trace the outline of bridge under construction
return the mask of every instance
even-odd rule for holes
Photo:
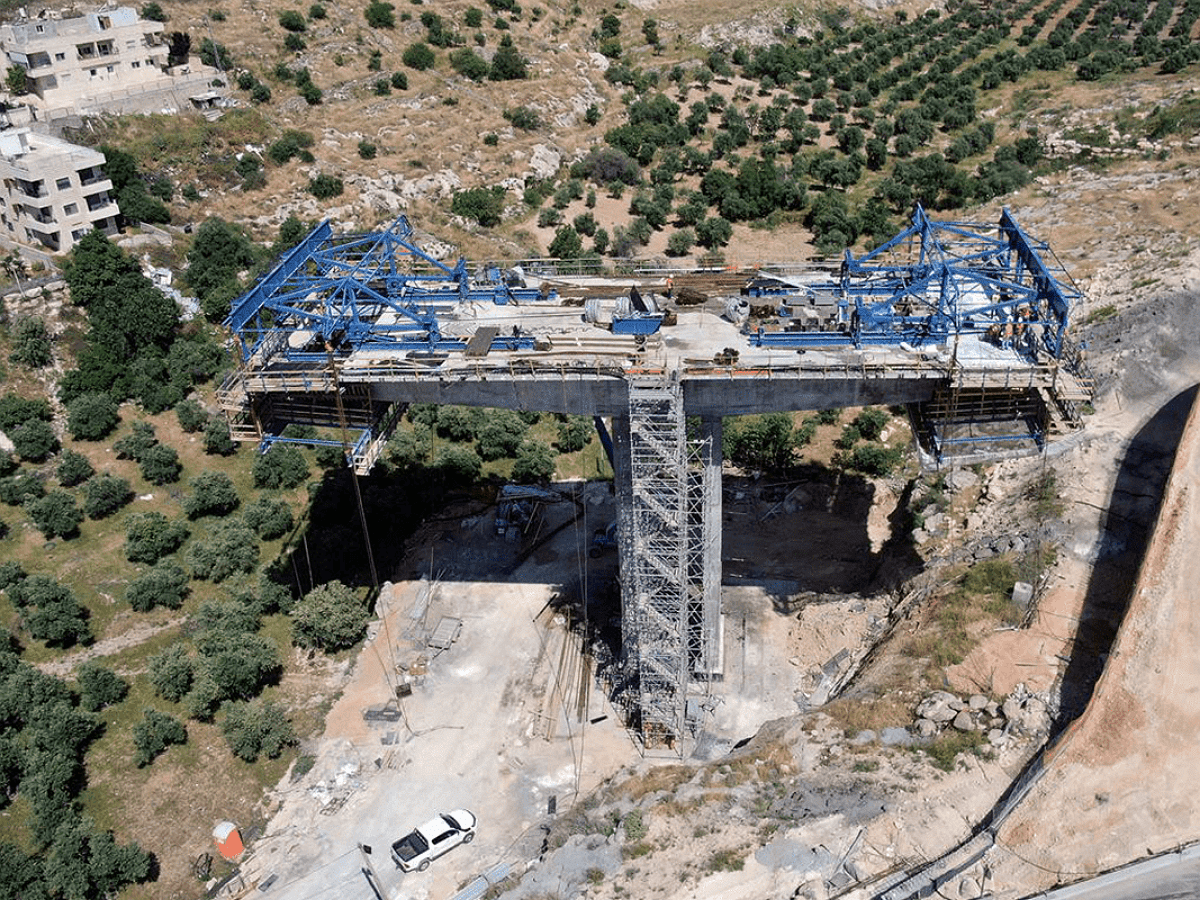
[[[1047,246],[1028,236],[1005,210],[993,225],[932,221],[918,206],[907,229],[863,257],[846,252],[840,264],[733,273],[697,272],[623,278],[573,277],[438,262],[421,250],[403,216],[382,232],[338,236],[323,222],[234,305],[227,321],[241,350],[242,365],[220,389],[234,437],[270,445],[290,422],[341,428],[350,463],[361,475],[371,470],[406,404],[419,402],[585,414],[609,420],[617,499],[624,679],[636,696],[630,723],[646,747],[671,747],[678,753],[700,724],[702,685],[720,673],[721,563],[721,424],[723,416],[881,404],[909,406],[919,444],[931,464],[1035,452],[1054,436],[1076,428],[1091,391],[1080,352],[1069,337],[1070,314],[1079,294]]]

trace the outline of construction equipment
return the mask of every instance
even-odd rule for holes
[[[618,546],[617,535],[617,523],[613,522],[607,528],[595,530],[589,552],[590,558],[598,558],[611,550],[616,550]]]

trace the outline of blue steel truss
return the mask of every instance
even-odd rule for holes
[[[838,278],[807,286],[807,296],[836,295],[835,328],[820,330],[759,331],[751,336],[752,345],[782,347],[869,346],[907,344],[915,347],[945,343],[953,335],[975,334],[1035,355],[1061,358],[1072,305],[1081,295],[1046,244],[1032,239],[1017,224],[1007,209],[1003,210],[998,226],[930,220],[918,203],[907,229],[858,259],[847,249]]]
[[[535,289],[507,285],[493,268],[486,279],[473,284],[462,258],[452,268],[428,255],[411,241],[412,227],[402,215],[385,230],[364,234],[334,235],[327,219],[293,248],[245,294],[235,301],[225,323],[237,337],[244,362],[261,351],[290,360],[324,359],[330,348],[339,352],[373,346],[404,350],[464,350],[467,339],[442,336],[437,314],[465,301],[488,302],[501,305],[543,299]],[[497,336],[491,345],[497,349],[531,348],[532,337]]]

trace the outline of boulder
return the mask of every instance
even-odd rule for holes
[[[1003,703],[1001,710],[1003,717],[1009,721],[1016,721],[1021,713],[1021,701],[1013,697],[1009,697]]]
[[[907,746],[913,743],[912,735],[907,728],[899,727],[888,727],[883,729],[880,734],[880,740],[886,746]]]
[[[558,171],[562,163],[562,153],[544,144],[536,144],[532,150],[529,165],[529,173],[540,179],[552,178]]]
[[[931,720],[926,718],[916,720],[915,729],[918,737],[922,739],[930,739],[936,736],[940,730],[938,724]]]
[[[1018,581],[1013,585],[1011,597],[1013,603],[1022,609],[1027,609],[1033,597],[1033,587],[1031,583]]]
[[[1028,734],[1038,734],[1048,731],[1050,726],[1050,716],[1048,708],[1045,702],[1035,697],[1031,697],[1024,703],[1018,721],[1019,726]]]
[[[979,476],[969,469],[953,469],[946,480],[947,485],[954,491],[959,491],[979,485],[980,480]]]
[[[916,709],[916,715],[920,718],[924,718],[936,723],[944,723],[953,720],[961,705],[956,709],[951,702],[958,700],[954,696],[945,692],[936,692],[923,700]]]
[[[974,711],[986,709],[988,703],[988,699],[984,695],[976,694],[970,697],[968,701],[969,708]]]
[[[955,717],[952,722],[952,726],[957,730],[965,732],[970,732],[976,730],[974,722],[969,712],[965,710],[961,710]]]

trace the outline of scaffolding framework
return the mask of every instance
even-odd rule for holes
[[[629,380],[629,479],[631,490],[629,514],[623,517],[621,543],[630,549],[627,571],[630,582],[623,629],[627,664],[633,666],[638,682],[640,730],[645,747],[679,747],[687,730],[689,668],[693,630],[689,621],[696,590],[691,566],[689,493],[690,478],[682,386],[676,374],[666,372],[659,376],[639,376]]]

